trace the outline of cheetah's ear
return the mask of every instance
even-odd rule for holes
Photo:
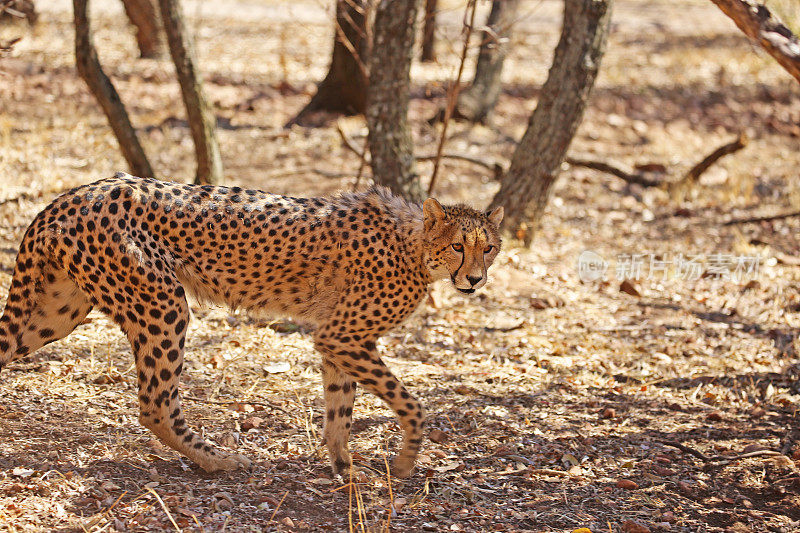
[[[427,198],[423,204],[423,212],[424,226],[426,230],[431,229],[436,223],[444,220],[446,216],[444,209],[436,199],[432,198]]]
[[[496,208],[490,212],[487,212],[487,216],[490,223],[494,225],[497,228],[499,228],[504,216],[504,208],[501,206]]]

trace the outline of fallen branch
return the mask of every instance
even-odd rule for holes
[[[791,212],[774,215],[739,218],[735,218],[727,221],[722,225],[726,226],[749,223],[755,223],[769,221],[778,220],[800,216],[800,211],[793,211]]]
[[[776,17],[769,10],[766,6],[751,0],[712,0],[737,26],[743,33],[756,42],[768,53],[791,75],[800,83],[800,40]]]
[[[681,443],[674,441],[662,441],[663,445],[675,448],[698,458],[707,463],[715,463],[723,465],[743,459],[761,456],[780,456],[784,454],[777,451],[771,450],[759,450],[732,456],[721,456],[723,455],[708,456],[699,451]]]
[[[528,469],[529,473],[533,475],[535,474],[542,475],[554,476],[563,477],[569,477],[573,475],[568,472],[559,470],[543,468],[532,468]]]
[[[570,165],[587,168],[613,175],[629,183],[636,184],[646,187],[657,187],[666,188],[672,193],[694,184],[700,176],[721,158],[744,148],[748,142],[746,135],[740,134],[736,139],[717,148],[696,164],[679,180],[654,180],[647,177],[644,173],[628,171],[617,165],[605,162],[569,157],[564,159]]]
[[[707,462],[710,461],[710,457],[697,450],[678,442],[672,441],[665,441],[661,443],[666,446],[673,447]]]
[[[4,53],[12,50],[14,45],[21,40],[21,37],[17,37],[7,41],[0,41],[0,52]],[[0,10],[0,14],[2,13]]]
[[[676,181],[667,179],[657,180],[647,177],[646,173],[626,169],[619,165],[612,163],[569,156],[565,158],[565,162],[571,166],[586,168],[615,176],[629,183],[645,187],[678,188],[692,184],[718,160],[745,147],[748,141],[744,134],[740,134],[736,139],[717,148],[690,169],[684,177]],[[497,160],[491,160],[466,154],[452,152],[440,154],[441,159],[460,160],[491,170],[497,180],[504,174],[506,165]],[[360,157],[366,156],[355,144],[353,140],[342,130],[341,126],[337,124],[337,130],[343,142],[345,147]],[[415,157],[419,161],[437,160],[438,154],[427,154]],[[365,159],[369,164],[369,158]],[[794,213],[786,216],[794,216]]]
[[[517,330],[522,328],[526,324],[526,320],[522,320],[516,324],[511,326],[501,327],[493,327],[483,326],[482,329],[487,332],[509,332]]]
[[[587,168],[601,172],[607,173],[615,176],[629,183],[641,185],[647,187],[659,187],[664,184],[664,180],[653,180],[647,177],[642,173],[634,173],[623,169],[617,166],[605,162],[576,158],[567,156],[564,160],[571,166]]]
[[[687,186],[694,184],[701,175],[705,172],[718,160],[727,155],[737,152],[747,146],[749,140],[745,134],[740,133],[736,139],[721,146],[712,152],[690,169],[681,180],[670,184],[671,192]]]
[[[752,239],[748,242],[753,245],[767,246],[772,248],[771,254],[778,262],[792,266],[800,266],[800,257],[790,255],[778,249],[773,243],[757,239]]]
[[[525,474],[529,473],[533,469],[527,468],[518,469],[514,470],[499,472],[489,472],[483,473],[484,476],[488,476],[492,477],[497,476],[505,476]]]

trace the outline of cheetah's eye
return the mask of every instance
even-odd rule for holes
[[[452,245],[452,249],[457,252],[460,253],[464,252],[463,251],[463,245],[459,243],[453,243]]]
[[[487,254],[494,250],[494,246],[490,245],[484,248],[484,254]]]

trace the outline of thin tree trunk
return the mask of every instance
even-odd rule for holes
[[[374,180],[406,198],[418,200],[423,197],[414,163],[413,146],[407,116],[409,101],[410,69],[414,47],[418,6],[416,0],[379,0],[374,25],[374,41],[370,64],[370,84],[366,117],[369,130],[368,139]]]
[[[91,41],[91,28],[87,10],[88,0],[73,0],[75,32],[75,49],[77,70],[103,110],[116,137],[123,155],[127,162],[132,173],[141,177],[152,177],[154,173],[135,132],[123,103],[109,78],[104,73],[98,59],[97,53]]]
[[[159,0],[161,15],[166,33],[171,56],[175,65],[190,128],[195,147],[197,166],[195,183],[220,184],[223,179],[222,162],[218,142],[216,137],[215,118],[205,98],[200,74],[195,66],[196,62],[193,43],[186,29],[181,9],[178,0]]]
[[[487,23],[487,29],[483,31],[481,44],[474,79],[471,86],[460,93],[454,116],[474,122],[484,122],[496,104],[502,88],[501,77],[504,61],[507,54],[512,27],[517,14],[519,0],[493,0],[492,7]]]
[[[425,7],[425,14],[421,55],[421,61],[426,62],[431,62],[435,61],[435,49],[436,14],[438,7],[438,0],[426,0]]]
[[[503,206],[506,214],[503,224],[505,231],[521,237],[529,245],[547,204],[550,194],[571,141],[582,119],[603,55],[609,26],[613,0],[565,0],[564,19],[561,37],[555,51],[553,62],[536,108],[530,120],[528,129],[514,152],[509,169],[503,177],[500,189],[492,201],[491,208]]]
[[[303,123],[303,119],[309,114],[315,111],[326,111],[342,113],[348,115],[363,114],[366,108],[367,90],[369,79],[367,67],[371,42],[369,34],[369,0],[337,0],[335,21],[336,27],[331,62],[327,75],[318,85],[316,93],[308,103],[286,126]]]
[[[160,34],[159,19],[155,8],[151,0],[122,0],[123,5],[127,16],[136,29],[136,36],[141,58],[155,58],[160,57],[162,51]]]
[[[712,0],[725,14],[733,20],[740,30],[761,46],[791,75],[800,83],[800,40],[776,17],[769,10],[763,3],[758,3],[752,0]]]

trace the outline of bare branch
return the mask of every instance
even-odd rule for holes
[[[442,153],[439,157],[443,159],[459,160],[471,163],[475,165],[483,167],[493,172],[496,178],[504,172],[504,167],[501,162],[494,160],[489,160],[482,158],[465,154],[450,152],[452,153]],[[343,130],[340,124],[337,124],[337,131],[341,138],[345,147],[363,159],[370,164],[370,159],[366,154],[366,150],[359,149],[355,144],[354,140],[349,137]],[[417,156],[415,160],[422,161],[435,161],[438,155],[434,153]]]
[[[469,47],[470,40],[475,23],[476,5],[477,0],[470,0],[465,11],[465,19],[464,38],[460,62],[456,78],[451,85],[448,91],[448,98],[443,121],[442,130],[431,177],[427,193],[431,196],[435,186],[438,174],[441,159],[446,139],[447,129],[455,107],[460,89],[460,84]],[[469,18],[467,23],[468,13]]]
[[[752,0],[712,0],[726,15],[732,19],[739,29],[763,48],[791,75],[800,83],[800,40],[777,17],[773,15],[765,5],[759,4]]]

